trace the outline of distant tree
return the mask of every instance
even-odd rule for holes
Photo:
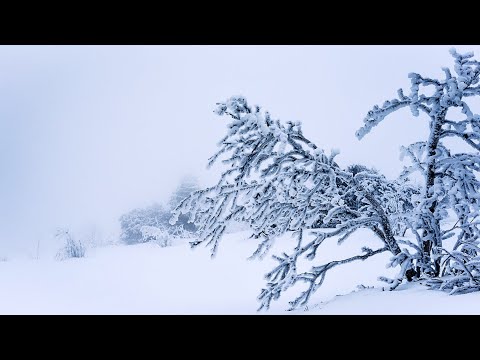
[[[171,215],[168,209],[159,204],[155,204],[147,207],[134,209],[120,217],[121,233],[120,239],[127,244],[132,244],[141,243],[146,241],[142,233],[141,229],[143,226],[164,227],[168,222]]]
[[[134,209],[125,214],[120,217],[121,233],[120,239],[127,244],[134,244],[152,241],[160,242],[157,240],[167,234],[172,238],[191,237],[196,230],[196,226],[192,223],[188,223],[188,217],[184,215],[180,216],[176,224],[170,224],[169,221],[172,215],[171,211],[175,207],[184,199],[199,188],[197,179],[193,176],[186,176],[181,181],[176,190],[172,193],[165,207],[157,203],[147,207]],[[170,242],[165,242],[165,244],[170,244]]]
[[[173,209],[184,199],[190,195],[193,191],[199,190],[198,180],[194,175],[189,175],[182,178],[179,184],[176,189],[172,194],[169,199],[168,203],[168,207]]]
[[[168,208],[170,211],[176,208],[180,203],[183,200],[189,196],[195,191],[199,190],[199,187],[197,178],[191,175],[190,175],[183,178],[177,188],[172,194],[168,202]],[[197,230],[196,226],[192,223],[188,221],[188,216],[184,215],[180,215],[176,223],[172,225],[168,223],[164,224],[167,226],[183,226],[184,231],[194,232]]]
[[[166,229],[163,225],[159,227],[155,226],[142,226],[140,230],[142,234],[143,242],[154,242],[163,247],[170,246],[171,242],[172,234],[170,234],[167,228]]]

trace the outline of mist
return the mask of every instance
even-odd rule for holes
[[[31,254],[38,241],[51,242],[55,228],[62,227],[87,230],[97,227],[106,236],[117,237],[119,216],[133,208],[166,201],[183,176],[192,174],[198,177],[202,186],[212,185],[222,169],[219,165],[207,171],[206,164],[226,130],[224,121],[213,113],[215,104],[233,95],[244,95],[251,104],[258,104],[283,121],[302,121],[305,135],[325,150],[340,148],[338,162],[343,166],[356,162],[375,167],[392,179],[403,169],[399,157],[399,146],[426,138],[428,122],[412,117],[408,109],[393,115],[360,143],[355,134],[368,110],[374,105],[395,97],[398,88],[409,89],[408,72],[416,72],[434,77],[443,77],[441,66],[451,66],[450,46],[0,46],[0,252]],[[457,46],[457,50],[480,53],[480,46]]]

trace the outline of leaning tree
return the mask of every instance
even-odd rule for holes
[[[430,286],[458,293],[480,290],[479,221],[480,184],[477,179],[480,168],[480,116],[473,114],[464,99],[480,94],[479,78],[480,64],[470,54],[460,55],[453,51],[456,78],[449,69],[445,69],[445,80],[437,80],[410,73],[411,94],[407,96],[399,89],[398,97],[372,109],[364,120],[365,124],[357,133],[358,138],[362,138],[388,115],[404,107],[409,107],[415,117],[424,112],[429,120],[430,134],[427,140],[404,148],[403,153],[411,158],[413,164],[405,168],[399,179],[390,181],[377,172],[358,165],[343,170],[335,161],[336,151],[328,155],[303,135],[300,123],[281,123],[256,106],[251,107],[243,97],[233,97],[217,106],[216,113],[229,119],[227,135],[219,142],[219,151],[210,159],[209,165],[220,159],[226,168],[216,185],[193,193],[181,202],[174,212],[173,223],[183,212],[199,228],[198,237],[191,246],[210,245],[214,256],[229,221],[247,222],[259,244],[253,256],[263,257],[279,236],[290,232],[296,239],[296,245],[290,254],[274,255],[279,264],[266,275],[267,283],[259,296],[261,308],[266,308],[286,290],[300,282],[308,284],[297,298],[290,302],[292,308],[305,305],[316,290],[322,285],[329,270],[341,265],[366,259],[384,252],[391,253],[390,266],[398,266],[400,273],[393,279],[382,278],[395,288],[404,280],[427,279]],[[315,262],[318,249],[325,240],[336,239],[340,244],[361,227],[368,229],[379,239],[379,248],[362,247],[362,252],[354,256],[321,264]],[[458,137],[472,148],[474,152],[455,152],[442,142],[445,137]],[[407,179],[413,171],[420,171],[426,183],[419,189]],[[447,110],[460,107],[467,118],[454,121]],[[417,243],[398,236],[399,226],[410,230]],[[298,263],[303,257],[315,263],[308,271],[300,271]],[[457,239],[451,250],[443,245],[444,240],[453,236]],[[435,92],[430,96],[420,92],[420,87],[434,86]],[[446,222],[448,215],[456,218],[455,224],[448,228]]]
[[[416,277],[425,277],[430,278],[429,284],[434,287],[449,290],[453,293],[474,291],[480,289],[480,266],[479,231],[480,185],[478,178],[480,167],[480,116],[473,113],[467,103],[468,99],[480,95],[480,62],[473,59],[473,53],[460,54],[454,48],[450,52],[454,59],[453,73],[449,68],[443,68],[446,77],[440,80],[425,77],[416,73],[408,74],[411,81],[410,95],[405,95],[402,89],[398,90],[398,97],[370,110],[364,120],[365,125],[357,132],[357,137],[361,139],[390,114],[408,106],[413,116],[419,116],[422,112],[429,123],[429,135],[427,139],[402,148],[403,154],[410,158],[412,165],[405,168],[403,177],[417,170],[424,178],[423,194],[416,202],[415,209],[404,218],[418,242],[420,256],[416,261]],[[468,147],[470,152],[456,152],[444,143],[446,138],[461,139]],[[444,240],[453,236],[457,237],[452,249],[448,250],[444,245]],[[451,110],[459,108],[464,115],[463,119],[455,120]],[[448,228],[448,220],[454,217],[455,225]],[[433,95],[426,95],[425,88],[433,88]]]
[[[216,254],[219,242],[229,222],[233,221],[248,222],[252,231],[252,238],[258,239],[259,245],[253,256],[263,257],[277,237],[288,232],[297,238],[297,243],[292,253],[274,257],[279,263],[266,277],[268,281],[259,298],[262,307],[268,308],[272,300],[278,299],[282,292],[299,282],[307,282],[307,289],[291,302],[292,308],[306,304],[311,296],[322,284],[328,271],[340,265],[369,258],[379,253],[388,252],[392,253],[392,265],[402,264],[397,279],[387,280],[397,286],[405,276],[411,276],[414,257],[400,247],[401,242],[395,239],[392,223],[393,217],[404,216],[399,204],[408,202],[412,186],[403,181],[390,182],[378,172],[359,167],[343,170],[335,161],[336,151],[328,155],[304,136],[300,123],[288,122],[284,125],[256,106],[251,107],[243,97],[233,97],[217,106],[216,114],[229,118],[227,135],[219,142],[220,149],[209,161],[210,165],[220,159],[227,167],[215,186],[195,192],[181,202],[174,212],[173,224],[181,213],[189,214],[190,220],[198,226],[198,238],[192,245],[206,244],[212,246],[212,256]],[[368,228],[380,240],[378,249],[363,247],[362,253],[352,257],[313,266],[306,272],[297,272],[297,263],[300,258],[315,260],[318,248],[326,239],[337,239],[340,244],[359,228]],[[318,223],[335,224],[335,229],[319,229]],[[303,233],[310,228],[310,241]]]

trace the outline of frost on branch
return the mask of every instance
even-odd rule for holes
[[[222,157],[222,162],[226,167],[218,183],[213,187],[198,191],[181,203],[175,214],[190,213],[190,220],[198,226],[200,235],[198,240],[194,245],[205,242],[212,245],[212,254],[217,250],[218,241],[224,232],[228,222],[235,220],[249,223],[252,229],[252,237],[260,239],[261,243],[255,255],[263,255],[274,238],[288,231],[294,231],[304,227],[312,227],[331,208],[330,201],[338,192],[338,184],[343,181],[340,170],[334,161],[335,153],[327,155],[303,136],[300,123],[289,122],[284,124],[272,119],[268,112],[262,112],[259,106],[251,108],[243,97],[233,97],[226,102],[219,104],[215,113],[229,116],[228,133],[220,143],[220,149],[209,161],[209,165]]]
[[[306,304],[310,297],[322,284],[327,272],[336,266],[365,259],[385,251],[391,252],[394,256],[402,253],[394,235],[392,224],[408,207],[407,186],[399,181],[390,182],[377,172],[358,165],[342,170],[335,161],[338,150],[327,154],[304,136],[300,122],[281,123],[258,106],[250,106],[244,97],[237,96],[217,105],[215,113],[228,119],[227,134],[219,143],[219,150],[209,161],[209,165],[221,161],[225,168],[217,184],[209,188],[197,191],[181,202],[174,212],[174,218],[182,214],[189,214],[189,220],[197,225],[199,236],[191,245],[196,246],[203,243],[212,247],[212,256],[216,254],[221,239],[229,222],[234,221],[249,223],[252,237],[260,242],[252,257],[263,257],[269,250],[275,238],[288,232],[297,237],[298,243],[292,253],[273,257],[280,262],[278,266],[266,275],[267,287],[263,289],[259,298],[262,308],[268,308],[272,300],[278,299],[282,292],[299,282],[308,283],[308,289],[291,303],[293,308]],[[379,240],[380,247],[375,250],[365,248],[362,254],[349,258],[312,266],[309,271],[297,273],[297,261],[301,258],[315,262],[317,251],[324,240],[336,237],[339,244],[347,240],[350,235],[360,228],[370,229]],[[314,239],[304,245],[306,229]]]
[[[459,54],[454,48],[450,52],[454,59],[453,71],[444,67],[445,78],[440,80],[428,78],[415,73],[408,74],[411,82],[410,94],[406,97],[402,90],[398,90],[398,98],[385,102],[381,107],[376,105],[366,116],[363,127],[356,134],[360,140],[388,115],[404,107],[408,107],[414,117],[424,113],[429,123],[430,134],[427,139],[402,148],[402,157],[407,156],[411,163],[403,172],[401,177],[405,177],[414,172],[419,172],[425,181],[421,196],[413,196],[414,209],[402,219],[417,239],[416,276],[430,278],[429,284],[435,288],[448,290],[452,293],[462,293],[479,289],[480,275],[478,264],[479,249],[478,244],[479,233],[478,218],[480,203],[480,185],[478,178],[480,167],[480,116],[472,111],[467,102],[468,98],[480,95],[479,77],[480,73],[480,63],[473,59],[473,53]],[[463,153],[455,153],[442,142],[446,138],[454,138],[468,145],[471,152]],[[461,120],[450,119],[449,111],[453,108],[459,108],[465,117]],[[432,87],[434,91],[433,95],[428,96],[421,91],[427,87]],[[455,239],[449,251],[446,246],[446,239]],[[452,228],[448,223],[452,218],[455,224]]]
[[[219,161],[226,167],[215,186],[195,192],[180,203],[173,215],[188,214],[189,220],[198,227],[200,236],[191,246],[204,244],[211,246],[213,256],[229,222],[233,221],[249,223],[253,238],[258,239],[259,245],[253,256],[262,257],[268,252],[275,238],[288,232],[297,237],[297,246],[290,252],[275,257],[279,265],[266,275],[267,284],[258,297],[262,308],[266,308],[286,290],[299,282],[307,283],[307,287],[291,304],[293,308],[306,304],[312,295],[323,283],[327,272],[338,265],[363,260],[386,251],[392,254],[390,266],[399,267],[400,271],[394,279],[381,278],[393,289],[403,281],[427,278],[430,286],[459,293],[477,290],[480,276],[478,267],[479,203],[480,185],[478,181],[480,140],[480,116],[474,113],[467,103],[469,97],[480,95],[480,63],[473,59],[473,54],[459,54],[453,49],[454,69],[444,68],[445,77],[441,80],[428,78],[416,73],[409,74],[411,85],[408,93],[400,89],[395,98],[373,107],[364,119],[364,126],[356,132],[360,140],[390,114],[407,107],[413,116],[426,118],[429,123],[429,137],[423,141],[404,147],[401,154],[411,160],[397,181],[389,181],[378,172],[358,166],[342,169],[335,162],[336,151],[328,155],[305,137],[299,122],[282,123],[257,106],[250,106],[244,97],[237,96],[217,105],[216,114],[228,119],[227,134],[219,143],[219,150],[209,161],[209,165]],[[315,262],[321,244],[333,237],[341,244],[360,228],[367,228],[379,239],[379,247],[375,249],[364,247],[361,254],[349,258],[314,265],[307,271],[299,272],[298,261],[303,258]],[[446,137],[460,140],[470,147],[471,152],[455,153],[442,142]],[[424,183],[419,189],[409,179],[414,171],[423,175]],[[466,117],[460,121],[452,119],[448,110],[458,107]],[[414,237],[414,241],[400,238],[408,230]],[[456,241],[450,250],[443,243],[449,239]],[[429,95],[423,90],[433,88],[433,94]],[[447,226],[453,215],[455,225]]]

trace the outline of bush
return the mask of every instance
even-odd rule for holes
[[[151,241],[159,241],[160,232],[167,234],[171,239],[193,237],[193,233],[197,231],[196,227],[193,223],[189,222],[189,217],[185,215],[180,215],[175,224],[170,224],[169,221],[172,215],[172,210],[185,198],[198,189],[197,181],[195,177],[190,176],[183,178],[175,191],[171,195],[166,207],[159,204],[154,204],[147,207],[134,209],[120,217],[121,231],[120,239],[127,244],[136,244]]]
[[[159,204],[155,204],[145,208],[140,208],[134,209],[120,217],[120,223],[122,232],[120,238],[124,242],[127,244],[135,244],[147,241],[143,235],[141,229],[145,226],[158,227],[165,227],[165,224],[168,224],[168,220],[170,216],[170,212]]]
[[[79,240],[74,239],[74,238],[69,231],[64,229],[57,230],[56,237],[61,238],[65,243],[64,247],[60,249],[56,255],[56,260],[65,260],[71,258],[81,258],[85,257],[86,249],[83,243]]]
[[[154,242],[162,247],[171,246],[171,240],[170,235],[167,229],[163,226],[159,227],[149,226],[141,226],[141,230],[143,242]]]

